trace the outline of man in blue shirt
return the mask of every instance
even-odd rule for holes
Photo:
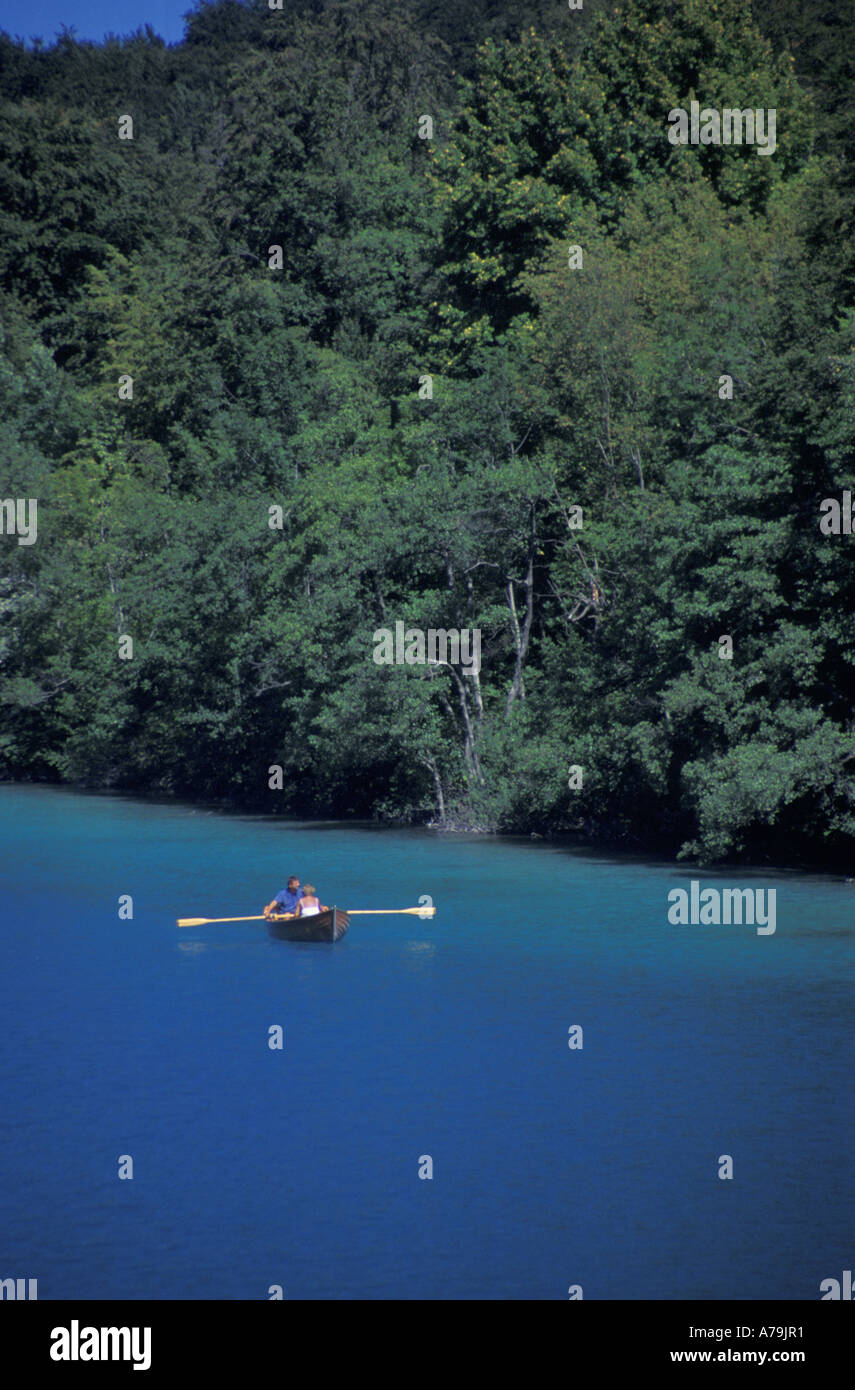
[[[300,879],[296,876],[291,876],[288,880],[287,887],[279,892],[273,900],[264,909],[265,918],[274,913],[278,915],[287,914],[293,915],[297,903],[304,895],[300,885]]]

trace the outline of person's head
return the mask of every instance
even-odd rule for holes
[[[293,875],[288,878],[287,886],[289,890],[294,891],[300,887],[300,881],[298,876],[293,876]]]
[[[307,897],[311,897],[315,896],[315,889],[313,885],[307,883],[304,887],[304,892]]]

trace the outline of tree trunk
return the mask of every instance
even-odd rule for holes
[[[510,615],[511,629],[515,647],[515,665],[514,674],[506,705],[506,717],[509,713],[516,698],[525,699],[523,672],[528,651],[534,610],[534,572],[535,530],[534,511],[532,507],[526,576],[523,585],[525,592],[525,614],[521,629],[517,613],[513,578],[507,578],[506,593]]]
[[[444,824],[446,819],[445,812],[445,805],[442,784],[438,768],[435,760],[432,755],[428,755],[423,761],[425,766],[430,770],[434,781],[438,818],[440,824]]]

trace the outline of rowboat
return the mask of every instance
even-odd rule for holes
[[[344,911],[334,907],[316,915],[306,916],[281,915],[268,917],[273,936],[279,939],[294,941],[334,943],[342,938],[349,928],[349,915]]]

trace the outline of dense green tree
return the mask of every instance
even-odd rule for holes
[[[600,16],[578,57],[562,35],[541,38],[532,30],[516,44],[487,41],[479,51],[479,74],[464,89],[464,104],[448,144],[435,150],[434,184],[444,226],[439,255],[444,293],[435,303],[436,346],[448,353],[489,340],[530,307],[520,276],[541,263],[553,236],[577,245],[586,208],[593,207],[601,224],[618,231],[634,189],[667,179],[680,193],[700,178],[709,182],[733,219],[763,208],[776,184],[798,168],[810,145],[810,108],[792,76],[787,60],[772,53],[740,0],[724,0],[713,8],[702,0],[683,0],[677,24],[665,0],[629,0]],[[760,158],[752,147],[673,146],[667,137],[669,111],[698,98],[703,106],[777,107],[778,147],[775,158]]]

